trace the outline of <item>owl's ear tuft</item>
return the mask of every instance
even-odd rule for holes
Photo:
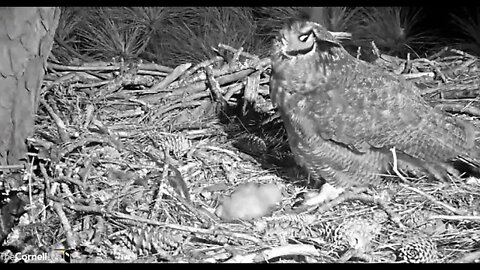
[[[352,34],[347,32],[330,32],[336,40],[350,40],[352,36]]]

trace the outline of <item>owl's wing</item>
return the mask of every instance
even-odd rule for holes
[[[370,147],[387,149],[393,147],[413,157],[428,161],[435,160],[447,160],[470,151],[474,145],[474,131],[471,126],[443,113],[427,104],[413,85],[394,74],[379,71],[376,67],[367,65],[352,69],[344,69],[344,72],[332,73],[324,86],[324,91],[313,91],[305,95],[305,99],[310,101],[310,107],[305,110],[314,121],[316,130],[324,139],[329,139],[349,147],[353,150],[363,152]]]

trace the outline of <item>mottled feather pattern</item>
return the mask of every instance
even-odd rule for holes
[[[296,22],[281,31],[274,46],[272,64],[271,96],[281,115],[288,133],[290,146],[299,165],[305,166],[313,177],[322,177],[328,181],[344,186],[369,183],[374,184],[381,180],[378,175],[387,171],[392,158],[390,148],[395,147],[401,168],[419,169],[432,173],[438,178],[446,171],[451,172],[452,166],[447,163],[462,156],[475,161],[478,157],[478,150],[474,143],[474,131],[471,125],[435,109],[424,100],[414,85],[408,82],[402,77],[355,58],[348,53],[334,37],[320,25],[312,22]]]

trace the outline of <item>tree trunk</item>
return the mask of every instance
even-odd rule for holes
[[[38,102],[40,90],[46,67],[46,62],[52,47],[55,31],[57,27],[60,15],[60,9],[51,7],[5,7],[0,9],[0,166],[18,164],[24,160],[26,155],[26,138],[33,134],[35,112]]]

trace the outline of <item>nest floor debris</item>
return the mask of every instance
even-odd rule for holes
[[[66,66],[50,63],[43,85],[35,126],[35,135],[30,138],[29,164],[2,168],[3,176],[17,172],[23,172],[30,196],[23,199],[30,203],[27,212],[7,240],[9,244],[19,246],[27,253],[47,252],[52,260],[59,257],[55,249],[72,249],[72,258],[79,262],[117,261],[168,262],[339,262],[350,261],[389,262],[409,260],[405,254],[399,257],[398,252],[407,249],[418,262],[478,262],[480,245],[480,179],[454,179],[448,184],[419,179],[410,179],[418,192],[401,184],[396,175],[386,176],[384,185],[376,192],[386,194],[388,206],[398,214],[406,229],[385,218],[385,212],[376,205],[352,201],[342,202],[323,212],[294,212],[293,207],[296,196],[306,190],[307,177],[293,165],[282,124],[270,102],[268,86],[270,72],[269,61],[225,45],[219,45],[217,52],[221,55],[197,65],[183,64],[173,69],[141,62],[86,63],[81,66]],[[428,59],[403,60],[380,56],[375,63],[414,81],[428,101],[439,108],[478,123],[479,107],[477,98],[480,84],[479,59],[458,51],[447,49]],[[282,187],[283,201],[270,216],[250,221],[223,222],[215,216],[214,211],[222,196],[229,194],[239,185],[247,182],[262,183],[276,183]],[[358,221],[370,223],[371,232],[358,232]],[[356,248],[348,243],[360,236],[366,244]],[[463,215],[455,214],[443,204],[462,210]],[[412,244],[412,239],[428,238],[432,242],[419,241]]]

